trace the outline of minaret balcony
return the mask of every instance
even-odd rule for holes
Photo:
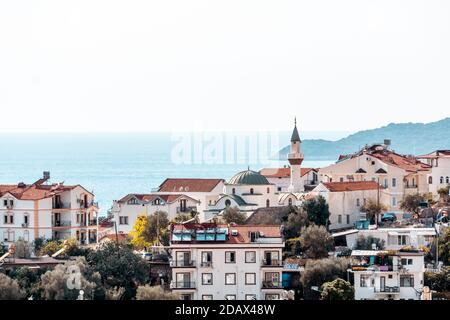
[[[303,153],[289,153],[288,156],[288,160],[291,159],[304,159],[304,157]]]

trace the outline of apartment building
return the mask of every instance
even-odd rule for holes
[[[374,181],[354,181],[350,182],[331,182],[321,183],[310,192],[310,196],[321,196],[325,198],[329,206],[330,216],[329,218],[330,222],[329,230],[336,230],[348,228],[355,226],[355,222],[366,217],[364,213],[361,213],[361,209],[368,200],[379,201],[382,203],[386,202],[387,197],[384,191],[384,188]]]
[[[2,217],[0,221],[0,227],[1,241],[5,243],[13,243],[19,239],[23,239],[30,242],[37,238],[42,237],[49,239],[59,239],[76,238],[81,245],[97,243],[98,222],[97,218],[98,208],[94,200],[94,195],[83,187],[79,185],[65,185],[61,183],[49,184],[50,172],[44,172],[43,177],[32,184],[19,183],[14,185],[0,185],[0,213]]]
[[[284,246],[280,226],[264,225],[220,225],[202,223],[204,224],[176,224],[171,226],[172,278],[171,287],[172,291],[178,293],[183,299],[206,300],[263,300],[280,299],[283,291],[282,284],[282,250]]]
[[[437,200],[439,198],[438,189],[445,187],[450,186],[450,150],[437,150],[426,155],[418,156],[417,158],[424,163],[431,166],[431,171],[428,175],[427,181],[429,186],[429,190],[434,196]]]
[[[119,200],[114,201],[111,212],[117,225],[118,232],[128,234],[133,228],[138,217],[143,215],[147,216],[159,211],[167,212],[169,220],[173,219],[179,214],[190,213],[192,210],[198,212],[200,201],[198,200],[183,194],[128,194]]]
[[[428,176],[431,171],[431,166],[422,162],[411,156],[406,156],[398,154],[390,150],[387,145],[376,144],[371,146],[367,146],[358,152],[349,155],[341,156],[335,164],[319,169],[319,180],[322,182],[341,182],[364,181],[374,181],[382,185],[384,192],[388,197],[387,205],[389,211],[400,212],[400,203],[407,194],[428,193]]]
[[[355,250],[351,253],[352,262],[352,266],[351,270],[354,276],[355,300],[421,300],[423,293],[424,256],[423,252],[381,251]]]

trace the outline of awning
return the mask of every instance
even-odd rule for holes
[[[431,230],[429,231],[425,231],[417,232],[417,235],[424,236],[436,236],[436,232]]]
[[[333,232],[332,237],[336,237],[343,236],[355,233],[357,233],[360,231],[356,229],[352,229],[350,230],[343,231],[341,232],[334,233]]]

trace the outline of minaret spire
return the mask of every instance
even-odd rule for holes
[[[290,178],[290,185],[288,188],[288,192],[296,192],[296,193],[304,191],[304,187],[302,178],[301,173],[301,165],[303,161],[303,155],[301,151],[301,140],[298,132],[297,125],[297,121],[295,116],[294,121],[294,127],[291,138],[291,143],[290,152],[288,155],[288,160],[290,164],[291,171]]]

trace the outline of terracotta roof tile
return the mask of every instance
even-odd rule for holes
[[[161,184],[159,188],[159,192],[210,192],[221,182],[225,181],[222,179],[207,179],[185,178],[168,178]]]
[[[377,182],[373,181],[356,181],[354,182],[337,182],[323,183],[327,189],[331,192],[356,191],[365,190],[377,190],[378,188],[382,188]]]
[[[289,167],[285,168],[281,168],[264,168],[260,170],[260,174],[266,177],[267,178],[290,178],[291,169]],[[301,175],[302,177],[307,174],[311,171],[317,171],[316,169],[312,168],[301,168]]]

